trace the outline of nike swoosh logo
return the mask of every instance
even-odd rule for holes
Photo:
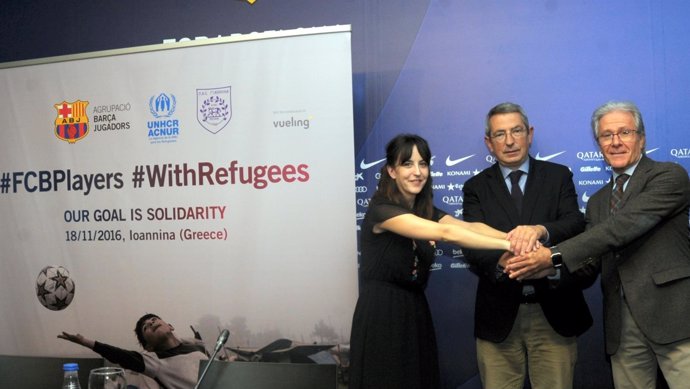
[[[582,201],[586,203],[587,202],[589,201],[590,197],[590,196],[587,195],[587,192],[584,192],[582,196]]]
[[[466,156],[458,159],[452,160],[449,155],[446,160],[446,166],[453,166],[470,158],[474,156],[475,156],[475,154],[471,154],[473,155]]]
[[[535,159],[543,161],[547,161],[551,159],[564,153],[566,152],[564,151],[562,151],[557,153],[541,157],[539,153],[539,151],[537,154],[535,158]]]
[[[660,148],[653,148],[655,149],[647,150],[645,154],[649,154],[653,152],[658,150]]]
[[[385,158],[376,161],[368,163],[365,163],[365,160],[363,159],[360,164],[360,168],[364,170],[368,169],[386,160]]]

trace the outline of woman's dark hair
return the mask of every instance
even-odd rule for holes
[[[134,330],[139,343],[143,346],[142,347],[146,348],[146,341],[143,335],[143,326],[147,320],[148,320],[153,317],[160,319],[158,315],[150,313],[147,313],[138,320],[137,322]]]
[[[404,199],[403,195],[399,190],[395,182],[388,174],[387,167],[395,167],[401,163],[411,158],[415,146],[424,161],[431,165],[431,152],[428,144],[426,140],[418,135],[410,134],[400,134],[393,138],[386,146],[386,165],[382,167],[378,184],[378,188],[374,196],[386,199],[395,203],[407,206]],[[433,207],[432,178],[430,173],[426,182],[420,193],[416,196],[412,211],[415,215],[429,219],[433,213]]]

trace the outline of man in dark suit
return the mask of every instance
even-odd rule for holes
[[[509,278],[502,270],[510,254],[496,251],[463,250],[466,259],[479,278],[475,309],[475,334],[477,341],[477,356],[480,374],[484,387],[492,389],[522,389],[528,368],[532,389],[571,389],[577,354],[576,337],[586,331],[592,324],[592,319],[581,290],[591,285],[596,278],[596,273],[578,276],[563,272],[543,272],[544,277],[526,282],[518,282]],[[491,108],[486,118],[485,143],[498,162],[466,182],[464,186],[463,219],[469,222],[483,222],[497,229],[508,231],[518,227],[511,235],[511,240],[523,241],[520,252],[531,249],[537,240],[547,244],[556,244],[583,231],[585,226],[583,215],[579,210],[571,172],[565,166],[530,158],[529,149],[534,133],[522,108],[518,104],[504,103]]]
[[[614,383],[617,389],[638,388],[654,388],[659,364],[670,389],[690,388],[690,246],[688,231],[688,211],[690,203],[690,181],[687,173],[680,165],[654,161],[645,156],[645,129],[641,114],[635,104],[624,102],[610,102],[599,107],[592,116],[592,127],[604,158],[613,170],[612,181],[589,199],[586,213],[587,231],[549,249],[542,247],[531,255],[510,259],[507,269],[513,279],[527,279],[558,266],[573,271],[593,263],[600,264],[604,306],[604,323],[607,353],[611,356]]]

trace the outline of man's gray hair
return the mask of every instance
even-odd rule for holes
[[[631,113],[633,116],[636,128],[637,134],[644,137],[645,135],[645,129],[641,113],[637,106],[633,102],[617,101],[610,101],[597,108],[592,115],[591,121],[591,125],[595,139],[598,139],[599,131],[599,122],[604,115],[616,111],[622,111]]]
[[[485,124],[485,134],[488,138],[491,135],[490,122],[491,117],[500,114],[519,113],[522,121],[525,126],[525,130],[529,133],[530,127],[528,118],[523,109],[520,105],[514,103],[508,102],[504,102],[493,107],[488,113],[486,117]]]

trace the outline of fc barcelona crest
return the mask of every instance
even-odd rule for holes
[[[231,86],[226,87],[205,89],[197,89],[197,120],[205,129],[215,134],[224,128],[229,122],[232,116],[231,95]]]
[[[55,120],[55,134],[58,138],[71,144],[82,139],[88,134],[89,126],[86,108],[89,102],[78,100],[70,103],[65,101],[54,105],[57,111],[57,116]]]

